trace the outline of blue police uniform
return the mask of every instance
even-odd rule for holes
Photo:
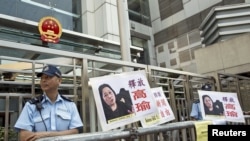
[[[202,120],[202,116],[200,104],[199,100],[195,101],[192,105],[192,109],[190,115],[190,117],[192,117],[196,119],[197,120]]]
[[[34,103],[30,102],[26,102],[26,103],[14,127],[18,132],[21,128],[22,129],[34,132],[47,131],[60,131],[72,129],[76,128],[80,129],[83,125],[76,106],[74,102],[71,101],[66,99],[62,96],[59,93],[56,100],[53,104],[48,97],[44,94],[41,101],[38,102],[42,105],[41,110],[41,114],[40,115],[39,111]]]
[[[196,118],[194,119],[198,120],[202,120],[203,119],[202,116],[200,104],[200,102],[201,101],[197,100],[192,103],[192,107],[190,115],[190,117]],[[206,84],[202,86],[201,90],[210,91],[211,91],[211,85],[210,84]]]

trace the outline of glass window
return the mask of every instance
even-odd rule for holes
[[[63,28],[66,29],[74,31],[81,32],[81,24],[80,15],[81,11],[80,10],[81,0],[1,0],[0,3],[0,14],[3,14],[21,18],[37,22],[43,17],[48,16],[52,16],[58,19],[62,25]]]
[[[158,47],[158,53],[164,52],[164,50],[163,46],[159,46],[161,47]]]
[[[129,12],[129,19],[133,21],[135,21],[145,25],[151,26],[150,13],[149,8],[149,4],[148,0],[127,0]]]

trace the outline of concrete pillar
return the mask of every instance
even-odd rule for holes
[[[117,0],[117,4],[118,18],[119,29],[120,39],[121,53],[122,59],[123,61],[127,61],[131,62],[130,48],[131,44],[130,28],[129,24],[128,11],[127,0]]]

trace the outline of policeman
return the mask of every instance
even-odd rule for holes
[[[200,105],[200,100],[197,100],[193,102],[191,112],[190,114],[191,120],[201,120],[203,119],[202,116]],[[211,85],[209,84],[204,84],[201,89],[202,90],[207,91],[211,91]]]
[[[82,129],[83,125],[76,106],[74,102],[59,94],[58,88],[62,81],[61,75],[61,71],[55,66],[51,65],[48,65],[43,68],[42,72],[37,74],[37,77],[41,77],[40,82],[41,89],[43,90],[44,94],[31,100],[26,103],[14,127],[19,133],[20,137],[20,141],[32,141],[44,137],[59,136],[64,135],[75,134],[79,133],[79,130]]]

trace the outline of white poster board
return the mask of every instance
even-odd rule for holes
[[[206,91],[198,90],[201,107],[202,116],[204,120],[212,120],[225,119],[226,121],[235,122],[241,122],[245,123],[245,121],[243,113],[237,97],[237,93],[222,92],[210,91]]]
[[[153,100],[155,100],[156,105],[157,109],[158,110],[146,117],[141,120],[142,127],[148,127],[157,125],[162,124],[175,119],[174,113],[173,112],[163,91],[162,87],[159,87],[155,88],[151,88],[151,91],[153,96]]]
[[[134,71],[132,72],[126,72],[124,73],[105,76],[100,77],[90,78],[90,84],[91,84],[97,109],[98,114],[100,123],[103,131],[105,131],[119,127],[138,121],[147,115],[152,113],[158,109],[155,105],[155,102],[151,93],[150,87],[147,79],[145,71]],[[115,94],[115,98],[109,98],[111,94],[111,89],[113,89],[113,93]],[[100,88],[104,88],[104,89],[99,91]],[[129,106],[131,109],[127,110]],[[109,88],[105,86],[111,87]]]

